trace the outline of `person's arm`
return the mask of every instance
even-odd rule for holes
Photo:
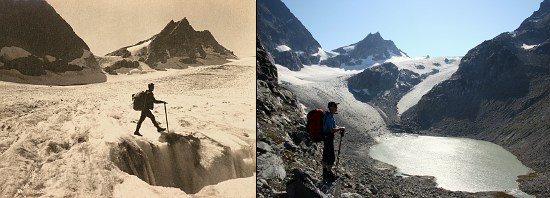
[[[334,133],[339,132],[343,132],[345,131],[345,127],[339,127],[333,128],[333,126],[331,125],[328,126],[330,132],[334,134]]]
[[[154,103],[163,103],[168,104],[164,101],[160,100],[154,100]]]
[[[151,94],[152,98],[154,103],[163,103],[168,104],[164,101],[160,100],[156,100],[153,94]]]

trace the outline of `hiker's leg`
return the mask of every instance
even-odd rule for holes
[[[136,129],[135,132],[139,132],[139,130],[143,121],[144,121],[146,117],[146,113],[145,115],[144,111],[141,111],[141,115],[137,123]]]
[[[323,152],[323,156],[322,160],[323,168],[327,170],[331,170],[332,166],[333,165],[335,161],[334,146],[334,136],[330,135],[325,138],[324,143]]]
[[[157,129],[160,128],[160,127],[155,119],[155,118],[151,111],[147,110],[148,114],[147,112],[147,118],[148,116],[151,120],[153,124]]]

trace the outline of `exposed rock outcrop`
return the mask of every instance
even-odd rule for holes
[[[44,0],[29,1],[11,0],[0,1],[0,46],[0,80],[10,81],[23,83],[42,84],[81,84],[103,82],[105,81],[105,77],[100,71],[98,63],[85,42],[79,37],[75,33],[69,24]],[[45,76],[47,72],[62,73],[69,71],[77,72],[80,77],[73,77],[73,79],[54,79],[55,82],[51,82],[41,81],[36,78],[26,81],[27,76]],[[9,70],[14,70],[19,73],[15,73]],[[95,77],[83,77],[91,75]]]
[[[301,194],[304,190],[302,181],[296,178],[305,178],[304,174],[295,175],[307,170],[305,174],[313,175],[317,178],[320,174],[316,168],[321,166],[317,159],[321,159],[318,145],[313,145],[305,131],[305,113],[293,93],[283,87],[279,86],[276,68],[271,61],[271,58],[263,46],[257,38],[257,92],[256,101],[257,123],[257,159],[257,192],[259,197],[270,197],[278,195],[291,196]],[[319,181],[317,179],[313,179],[315,183]],[[289,181],[293,178],[295,178],[292,182]]]
[[[406,69],[399,70],[399,68],[393,63],[390,62],[370,67],[360,73],[353,76],[348,79],[348,86],[349,90],[357,100],[368,103],[376,107],[382,114],[387,124],[391,126],[399,121],[399,117],[397,114],[397,103],[406,93],[432,73],[425,74],[421,75],[410,70]],[[439,70],[434,70],[436,74]]]
[[[222,64],[229,61],[226,59],[236,59],[237,57],[230,51],[218,43],[211,33],[207,30],[197,31],[191,26],[188,20],[185,18],[177,22],[170,21],[159,34],[155,35],[147,40],[141,41],[134,45],[121,48],[113,52],[107,54],[107,56],[118,56],[143,61],[154,68],[158,68],[158,65],[166,63],[172,58],[174,63],[186,65],[191,64]]]
[[[319,63],[320,57],[314,54],[319,52],[321,47],[319,43],[315,40],[311,34],[304,26],[291,12],[281,0],[257,0],[257,27],[258,35],[264,45],[265,49],[270,53],[274,60],[274,63],[284,66],[294,71],[299,71],[305,65],[315,64]]]
[[[408,57],[408,55],[396,47],[393,41],[389,40],[384,40],[380,34],[377,32],[373,34],[368,34],[364,39],[356,43],[346,46],[338,48],[332,51],[338,53],[338,55],[333,57],[328,58],[327,60],[321,61],[321,63],[332,67],[349,66],[354,66],[366,64],[368,62],[379,61],[383,61],[395,56],[401,56]]]

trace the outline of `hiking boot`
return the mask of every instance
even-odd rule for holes
[[[138,131],[137,131],[133,133],[135,134],[133,135],[142,136]]]
[[[323,179],[329,182],[333,182],[337,180],[338,178],[339,177],[335,175],[332,171],[328,170],[323,170]]]
[[[166,130],[166,128],[164,128],[160,127],[156,129],[158,130],[156,131],[161,132]]]

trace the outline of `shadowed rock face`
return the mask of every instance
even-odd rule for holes
[[[435,87],[420,100],[418,104],[402,116],[402,120],[408,120],[409,124],[437,133],[460,136],[468,136],[491,141],[504,146],[515,154],[530,167],[540,171],[549,170],[550,164],[550,136],[548,132],[550,120],[547,115],[550,107],[550,92],[548,88],[550,84],[550,31],[550,1],[546,0],[540,4],[540,9],[524,21],[516,31],[502,34],[492,39],[482,43],[468,52],[461,61],[458,71],[448,80]],[[550,192],[539,189],[530,188],[532,185],[529,179],[521,185],[523,191],[544,197],[550,195]],[[539,178],[548,177],[543,173]]]
[[[177,57],[181,57],[180,62],[187,64],[195,64],[197,58],[206,59],[233,59],[237,58],[233,53],[218,43],[211,33],[207,30],[201,31],[196,31],[190,24],[188,20],[185,18],[178,22],[170,21],[160,33],[148,39],[131,46],[125,47],[110,53],[106,56],[120,56],[124,58],[135,56],[144,60],[149,65],[154,66],[160,63],[165,63],[170,58]],[[129,51],[129,48],[141,45],[148,42],[150,43],[137,53],[133,54]]]
[[[281,0],[257,0],[257,33],[263,44],[266,50],[270,53],[274,60],[274,63],[282,65],[294,71],[300,70],[305,65],[312,64],[316,64],[320,61],[318,56],[311,56],[319,51],[320,45],[313,37],[309,31],[305,27],[291,12]],[[291,49],[287,51],[277,50],[277,46],[287,45]]]
[[[97,62],[84,41],[76,35],[68,23],[62,19],[60,15],[44,0],[23,1],[19,0],[3,0],[0,3],[0,46],[1,51],[0,56],[0,69],[14,69],[25,75],[37,76],[45,74],[45,70],[56,72],[74,71],[78,71],[88,68],[95,70],[99,69]],[[72,61],[83,57],[83,61]]]
[[[362,92],[367,101],[377,96],[385,91],[395,87],[399,73],[397,66],[392,63],[384,63],[384,64],[371,67],[366,69],[362,72],[349,78],[348,83],[350,90],[357,90],[351,93],[358,92]]]
[[[308,184],[318,180],[309,178],[307,173],[301,172],[307,168],[319,166],[319,162],[313,162],[317,164],[304,164],[307,162],[297,162],[296,159],[300,159],[311,158],[312,153],[316,153],[318,158],[320,154],[319,149],[314,148],[305,130],[304,112],[301,110],[300,103],[292,92],[280,86],[277,81],[277,70],[269,54],[257,37],[257,63],[256,67],[257,75],[256,86],[257,90],[256,99],[257,127],[257,185],[257,196],[274,197],[278,192],[286,190],[289,197],[309,197],[316,194],[315,186]],[[291,178],[295,178],[291,184],[284,182]],[[316,175],[320,175],[316,169],[314,173],[309,172],[309,174]],[[296,168],[296,171],[291,171],[290,168]]]

